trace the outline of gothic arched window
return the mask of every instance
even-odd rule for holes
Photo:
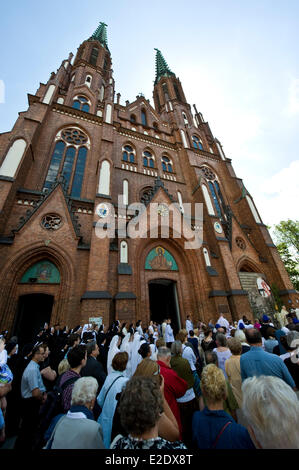
[[[95,47],[94,47],[91,52],[89,62],[90,64],[96,66],[97,62],[98,55],[99,53],[99,49]]]
[[[120,245],[120,263],[128,263],[128,245],[126,241],[122,241]]]
[[[76,96],[74,99],[72,107],[79,110],[86,112],[89,112],[90,108],[90,102],[86,97],[82,96]]]
[[[215,174],[210,168],[204,166],[200,168],[202,169],[201,170],[204,175],[208,185],[214,204],[216,211],[218,217],[221,218],[225,203],[223,198],[217,178]]]
[[[129,145],[124,145],[122,149],[122,157],[123,161],[125,161],[131,163],[135,163],[135,150]]]
[[[25,152],[27,145],[26,141],[21,138],[15,140],[8,151],[6,156],[1,166],[0,171],[1,175],[10,177],[14,177],[20,163]]]
[[[129,184],[127,179],[123,180],[123,203],[124,205],[128,205],[129,195]]]
[[[44,186],[43,190],[49,190],[51,186],[59,176],[63,176],[65,180],[67,189],[71,196],[80,198],[84,174],[87,153],[89,146],[89,139],[79,128],[66,128],[59,132],[56,137],[56,142]]]
[[[194,148],[196,149],[203,150],[203,148],[201,140],[195,135],[193,135],[192,138],[192,143]]]
[[[101,166],[99,182],[98,193],[106,195],[110,195],[110,163],[106,160],[104,160]]]
[[[147,120],[146,113],[144,109],[142,109],[141,112],[141,121],[143,126],[147,126]]]
[[[86,75],[85,82],[85,84],[89,87],[91,86],[92,80],[92,76],[90,75]]]
[[[143,154],[143,166],[146,167],[153,168],[155,167],[154,162],[154,156],[148,151],[144,151]]]
[[[170,159],[166,156],[162,156],[162,167],[163,171],[168,172],[173,172],[173,165]]]
[[[174,89],[177,99],[181,101],[181,98],[179,90],[176,84],[174,83],[173,85]]]
[[[162,88],[164,95],[166,101],[169,101],[169,94],[168,87],[166,82],[165,82],[162,84]]]
[[[185,113],[183,111],[182,114],[184,122],[185,125],[189,125],[189,122],[187,117]],[[192,140],[194,136],[195,137],[194,135],[192,138]]]

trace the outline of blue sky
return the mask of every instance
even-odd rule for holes
[[[155,47],[161,50],[171,69],[181,80],[188,103],[196,105],[210,125],[213,135],[221,141],[227,157],[231,158],[237,176],[243,178],[245,185],[253,197],[264,223],[272,225],[286,218],[299,218],[299,159],[297,147],[299,120],[299,64],[298,53],[299,31],[299,0],[293,0],[188,0],[184,2],[173,0],[143,2],[132,0],[112,0],[105,2],[98,0],[69,0],[45,2],[34,0],[14,0],[2,6],[1,20],[0,82],[5,85],[0,92],[0,132],[10,131],[19,113],[28,109],[27,93],[35,94],[40,82],[46,83],[50,75],[71,52],[75,53],[81,42],[92,34],[101,20],[108,24],[108,46],[112,56],[116,93],[121,93],[121,103],[134,100],[140,91],[153,103],[152,94],[155,71]]]

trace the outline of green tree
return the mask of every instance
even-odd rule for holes
[[[277,249],[281,257],[287,271],[293,284],[295,289],[299,291],[299,221],[294,221],[289,219],[286,221],[282,221],[278,224],[274,226],[274,235],[276,239],[277,243]]]
[[[282,221],[278,224],[274,226],[274,233],[278,243],[286,243],[287,247],[292,250],[297,258],[297,263],[299,260],[299,221],[294,221],[289,219],[286,221]]]

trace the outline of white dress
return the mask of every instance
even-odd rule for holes
[[[186,329],[189,335],[189,331],[194,329],[193,326],[193,325],[192,321],[188,320],[186,320]]]
[[[114,370],[112,367],[112,361],[115,355],[119,352],[120,352],[119,347],[118,349],[117,344],[119,340],[119,336],[118,335],[114,335],[110,343],[107,360],[107,371],[108,375],[111,374]]]
[[[165,342],[167,343],[174,342],[174,339],[173,330],[170,324],[168,324],[166,325],[165,334]]]
[[[141,343],[140,339],[141,337],[138,331],[134,333],[134,339],[132,345],[131,364],[131,374],[134,375],[136,369],[138,364],[141,357],[138,351],[140,347]]]
[[[129,357],[125,372],[125,374],[124,375],[129,378],[132,376],[131,367],[132,349],[132,345],[133,343],[129,341],[131,336],[131,334],[129,333],[127,333],[121,344],[120,348],[120,352],[127,352]]]

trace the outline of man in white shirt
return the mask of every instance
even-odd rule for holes
[[[190,315],[187,315],[186,324],[186,329],[189,335],[189,331],[191,330],[194,330],[193,325],[193,323]]]
[[[168,320],[164,319],[162,324],[161,326],[161,330],[162,336],[165,342],[166,342],[165,335],[167,323],[167,321]]]
[[[148,327],[148,333],[149,335],[153,335],[154,334],[154,330],[153,321],[151,320]]]
[[[167,322],[165,332],[165,339],[166,345],[169,349],[171,346],[172,342],[174,342],[174,339],[173,330],[171,326],[171,319],[168,319]]]

